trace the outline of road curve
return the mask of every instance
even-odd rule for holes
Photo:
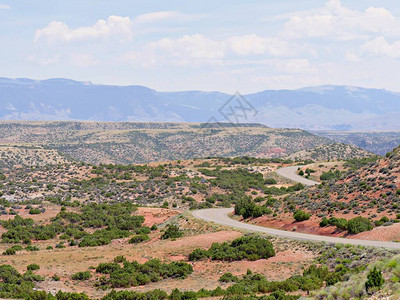
[[[323,242],[336,244],[338,243],[364,246],[379,247],[393,249],[400,249],[400,243],[368,240],[350,239],[341,238],[309,234],[275,229],[253,225],[237,221],[228,216],[229,213],[233,212],[233,208],[214,208],[212,209],[207,209],[194,211],[192,212],[193,216],[199,219],[235,228],[274,235],[279,237],[316,242]]]
[[[276,173],[281,176],[293,181],[300,183],[307,186],[312,186],[320,184],[319,182],[314,181],[310,180],[298,175],[297,173],[297,169],[302,166],[291,166],[289,167],[284,167],[276,170]]]

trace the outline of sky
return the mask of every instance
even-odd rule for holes
[[[400,6],[397,0],[362,1],[356,0],[279,0],[212,0],[193,1],[181,0],[69,0],[0,0],[0,77],[44,79],[51,78],[68,78],[81,81],[90,81],[97,84],[142,85],[161,91],[194,90],[250,93],[270,89],[292,89],[329,84],[358,86],[400,91]]]

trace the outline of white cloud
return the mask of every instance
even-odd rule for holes
[[[278,59],[280,60],[275,60],[273,64],[274,64],[276,70],[280,72],[289,73],[311,73],[316,71],[310,66],[310,62],[306,59],[284,59],[286,60]]]
[[[357,62],[361,61],[361,58],[356,54],[350,51],[346,51],[345,58],[346,61],[353,62]]]
[[[123,63],[127,62],[136,68],[147,69],[154,68],[157,64],[157,60],[153,52],[151,51],[142,51],[136,50],[138,51],[133,51],[129,52],[122,56],[119,60]]]
[[[230,38],[227,42],[234,52],[235,53],[243,56],[255,54],[265,54],[267,53],[273,56],[289,56],[295,53],[293,46],[285,41],[275,38],[269,38],[261,37],[252,33],[251,35],[239,36],[234,37]]]
[[[248,35],[239,37],[234,37],[230,39],[230,46],[232,47],[233,51],[239,55],[259,54],[263,54],[266,50],[266,40],[254,34],[250,34],[252,35]]]
[[[53,21],[46,27],[36,31],[34,41],[38,41],[43,39],[50,42],[58,41],[67,42],[79,40],[102,38],[118,37],[122,39],[131,39],[132,35],[132,23],[129,17],[111,16],[106,20],[99,20],[92,26],[73,29],[69,28],[67,24],[57,21]]]
[[[185,35],[177,39],[165,38],[145,45],[127,53],[120,60],[128,62],[135,67],[141,67],[147,69],[161,67],[203,67],[210,66],[219,67],[242,66],[255,64],[256,65],[268,65],[280,71],[285,70],[288,72],[297,72],[301,69],[307,73],[311,70],[308,60],[302,58],[296,59],[301,53],[312,53],[308,46],[300,47],[293,43],[288,43],[277,38],[261,37],[255,34],[240,36],[229,37],[225,39],[217,40],[201,34],[195,34],[191,35]],[[272,58],[286,58],[280,61]],[[294,59],[288,59],[292,56]]]
[[[185,58],[216,59],[221,59],[226,57],[230,54],[242,56],[259,55],[268,55],[275,57],[295,56],[304,50],[293,44],[277,38],[265,37],[261,37],[255,34],[240,36],[235,36],[220,40],[215,40],[200,34],[186,35],[177,39],[164,38],[156,42],[150,43],[150,48],[160,54],[165,53],[175,57]]]
[[[126,53],[120,60],[124,62],[127,62],[136,68],[140,68],[149,69],[153,68],[190,67],[203,67],[207,65],[215,65],[220,64],[220,60],[224,58],[226,53],[226,47],[224,42],[218,42],[211,39],[200,34],[196,34],[192,35],[186,35],[176,39],[165,38],[155,42],[152,42],[142,47],[138,47],[133,51]]]
[[[364,39],[372,35],[377,34],[395,37],[400,35],[400,19],[395,17],[390,11],[384,8],[370,7],[363,11],[354,10],[344,7],[339,0],[329,0],[324,8],[318,13],[314,13],[306,16],[294,16],[286,23],[282,32],[282,36],[289,38],[320,38],[344,40]]]
[[[83,53],[74,53],[70,54],[70,60],[73,65],[80,67],[87,67],[96,65],[100,62],[91,54]]]
[[[48,56],[46,55],[39,57],[38,57],[34,55],[30,55],[28,58],[28,60],[39,64],[42,65],[50,65],[59,62],[61,55]]]
[[[171,19],[176,19],[180,17],[182,15],[178,12],[174,11],[161,11],[157,12],[154,12],[141,15],[136,17],[134,20],[135,23],[148,23],[161,21]]]
[[[0,4],[0,10],[10,10],[11,8],[11,6],[7,4]]]
[[[203,35],[199,34],[195,34],[193,35],[186,35],[178,39],[165,38],[159,41],[151,43],[150,47],[155,50],[160,50],[165,52],[174,57],[187,58],[210,59],[215,59],[224,57],[226,49],[225,44],[222,42],[215,41]]]
[[[6,110],[13,111],[17,111],[17,110],[13,104],[12,103],[8,103],[3,106]]]
[[[156,23],[160,21],[171,20],[187,21],[199,17],[194,15],[189,15],[174,11],[159,11],[140,15],[134,18],[115,16],[109,16],[106,21],[102,19],[97,21],[94,25],[85,27],[71,28],[63,22],[59,21],[52,21],[44,28],[36,30],[34,41],[45,40],[49,42],[61,41],[62,42],[68,42],[80,40],[95,39],[105,39],[113,37],[119,38],[121,40],[131,40],[132,38],[135,25],[147,25],[150,23]]]
[[[393,58],[400,58],[400,41],[394,41],[393,43],[389,43],[385,38],[381,36],[374,39],[365,43],[362,45],[362,49],[372,56],[385,56]]]

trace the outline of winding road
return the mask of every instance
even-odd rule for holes
[[[319,182],[314,181],[310,180],[298,175],[297,173],[297,169],[303,166],[289,166],[291,167],[286,167],[278,169],[276,172],[279,175],[286,178],[291,180],[302,184],[308,186],[312,186],[320,184]]]
[[[400,249],[400,243],[368,240],[348,239],[335,237],[316,235],[302,233],[275,229],[249,224],[237,221],[227,215],[233,212],[233,208],[214,208],[212,209],[207,209],[194,211],[192,212],[193,216],[199,219],[230,227],[269,234],[280,237],[300,240],[331,243],[336,244],[336,243],[356,245],[387,248],[392,249]],[[307,183],[298,181],[297,178],[304,179],[296,174],[297,166],[279,169],[277,172],[279,175],[306,185],[314,185],[320,183],[312,181]]]

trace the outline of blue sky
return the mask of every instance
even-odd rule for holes
[[[400,92],[400,6],[397,0],[363,1],[329,0],[277,1],[261,0],[177,1],[163,1],[45,0],[32,1],[0,0],[0,77],[25,77],[39,79],[62,77],[104,84],[140,84],[162,91],[185,90],[213,90],[248,93],[269,89],[289,89],[326,84],[339,84],[379,88]]]

